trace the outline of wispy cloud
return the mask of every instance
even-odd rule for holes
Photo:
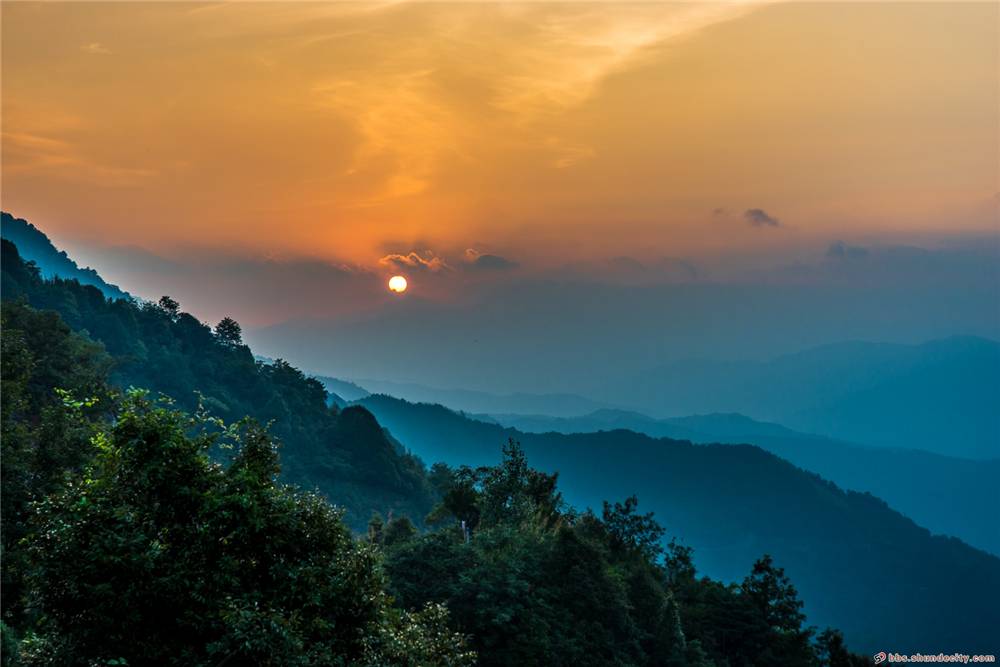
[[[340,26],[337,39],[365,39],[374,46],[365,71],[358,73],[344,66],[314,84],[312,91],[317,104],[353,122],[365,140],[356,155],[353,170],[360,172],[380,164],[388,173],[375,201],[418,194],[431,187],[441,160],[448,155],[466,161],[475,160],[469,150],[484,127],[496,127],[496,134],[509,142],[549,153],[545,162],[555,169],[566,169],[594,155],[593,147],[535,127],[587,102],[610,74],[638,63],[653,46],[685,37],[717,23],[740,17],[763,2],[751,1],[719,3],[617,5],[612,12],[604,5],[524,3],[502,5],[467,3],[454,11],[413,13],[411,2],[377,4],[379,20],[394,14],[422,23],[418,28],[384,35],[364,31],[364,22],[376,9],[358,8],[359,27],[345,38]],[[303,37],[304,48],[326,48],[330,43],[321,34]],[[456,95],[454,83],[477,81],[472,97]]]
[[[107,187],[119,187],[135,185],[156,173],[151,169],[127,167],[107,164],[91,157],[71,141],[29,132],[3,132],[1,136],[4,156],[4,172],[12,174],[31,172],[42,172],[58,176],[64,180],[79,181]]]
[[[97,55],[109,55],[113,53],[111,49],[99,42],[91,42],[81,46],[81,50],[85,53]]]

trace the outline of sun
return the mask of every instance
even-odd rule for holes
[[[390,278],[388,282],[388,287],[390,291],[397,293],[402,293],[406,291],[408,284],[406,278],[400,275],[397,275]]]

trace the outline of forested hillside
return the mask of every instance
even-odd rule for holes
[[[988,650],[999,618],[994,602],[1000,594],[1000,559],[970,547],[955,538],[935,537],[870,494],[847,492],[754,446],[696,445],[683,441],[653,438],[625,430],[583,434],[529,434],[472,419],[435,405],[415,404],[375,394],[359,401],[408,447],[428,460],[486,465],[495,460],[494,442],[511,438],[521,441],[530,459],[541,471],[559,472],[563,492],[572,505],[597,508],[603,499],[636,495],[663,520],[668,532],[694,548],[698,567],[713,577],[737,581],[760,553],[770,552],[802,590],[810,623],[839,625],[852,645],[874,651],[884,642],[933,652],[935,646],[961,645]],[[953,605],[955,591],[962,591],[962,605]]]
[[[254,420],[223,425],[217,418],[185,414],[137,389],[123,394],[106,382],[110,359],[94,342],[68,328],[55,312],[40,312],[21,302],[2,303],[2,432],[3,665],[204,665],[241,664],[304,665],[468,665],[475,659],[462,638],[447,629],[447,611],[431,604],[410,615],[392,606],[373,548],[356,541],[336,510],[319,496],[275,483],[279,461],[273,438]],[[221,449],[226,466],[213,461]]]
[[[362,529],[373,511],[405,513],[419,519],[430,509],[434,498],[417,459],[398,449],[364,407],[341,409],[328,407],[322,385],[283,361],[259,363],[241,340],[239,325],[227,319],[214,329],[186,313],[168,296],[157,304],[108,299],[95,287],[64,279],[43,280],[38,270],[22,260],[16,247],[4,239],[2,251],[3,297],[7,302],[22,299],[36,309],[57,311],[69,327],[100,343],[110,357],[110,382],[120,388],[140,387],[171,396],[180,408],[194,412],[200,405],[211,414],[230,421],[249,415],[264,423],[272,423],[273,434],[281,441],[285,479],[319,490],[331,500],[347,509],[346,521],[356,529]]]
[[[81,284],[96,286],[106,297],[114,299],[129,298],[128,294],[115,285],[109,284],[92,268],[81,268],[63,251],[58,250],[46,235],[26,220],[17,218],[4,211],[0,215],[0,235],[13,243],[35,262],[44,278],[59,277],[78,280]]]
[[[867,446],[794,431],[775,424],[757,422],[739,414],[713,414],[656,420],[638,413],[616,410],[602,410],[578,417],[562,418],[516,415],[474,416],[479,419],[498,423],[531,433],[559,432],[567,434],[626,429],[658,438],[664,437],[701,443],[754,444],[806,470],[814,472],[846,489],[871,493],[887,501],[889,505],[933,532],[957,537],[975,547],[1000,556],[1000,525],[994,509],[1000,507],[1000,459],[970,460],[921,450]],[[886,471],[892,471],[891,483],[887,480]]]

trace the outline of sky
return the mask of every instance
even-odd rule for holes
[[[990,2],[413,3],[399,2],[2,3],[2,208],[35,224],[84,263],[143,298],[169,293],[200,318],[236,317],[263,351],[329,372],[517,389],[595,373],[594,345],[617,339],[623,352],[606,362],[633,367],[688,355],[762,356],[847,337],[909,341],[961,332],[995,336],[1000,332],[998,257],[1000,189],[1000,5]],[[494,368],[500,359],[540,361],[528,375]],[[389,294],[384,281],[396,272],[410,279],[406,295]],[[474,342],[490,335],[502,337],[503,356]],[[429,349],[458,330],[462,338],[448,350]]]

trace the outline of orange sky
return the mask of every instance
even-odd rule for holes
[[[378,268],[387,253],[437,254],[459,262],[469,247],[535,267],[616,255],[679,257],[892,235],[996,231],[998,179],[998,3],[912,3],[548,4],[414,3],[2,3],[3,207],[62,240],[141,247],[165,255],[193,246],[281,257],[309,256]],[[747,209],[760,209],[780,224],[748,224]]]

